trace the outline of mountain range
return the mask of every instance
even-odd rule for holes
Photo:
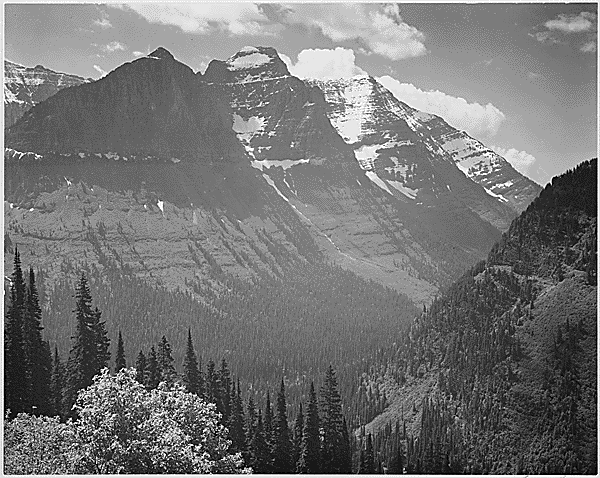
[[[70,84],[30,109],[5,132],[5,232],[41,265],[55,264],[67,251],[73,260],[100,261],[86,237],[102,225],[108,245],[102,251],[135,271],[135,275],[170,288],[189,288],[186,282],[210,279],[213,264],[237,277],[253,277],[260,271],[273,275],[280,273],[282,258],[272,254],[258,235],[262,233],[295,258],[316,255],[404,293],[418,302],[427,302],[470,263],[481,258],[515,217],[540,192],[540,187],[517,172],[509,163],[463,132],[454,129],[438,117],[420,112],[401,102],[369,76],[336,81],[304,81],[291,75],[273,47],[246,47],[226,61],[213,60],[204,74],[196,73],[163,48],[120,67],[94,82],[36,67],[36,82],[43,91]],[[4,95],[9,106],[24,95]],[[17,82],[10,80],[6,87],[14,94]],[[16,71],[13,64],[5,63],[5,71]],[[42,97],[33,90],[28,90],[30,98]]]

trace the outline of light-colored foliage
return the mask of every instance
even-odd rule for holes
[[[4,474],[65,474],[83,472],[78,466],[79,460],[75,434],[73,430],[69,425],[61,423],[58,418],[38,417],[21,413],[12,420],[5,420],[4,427]]]
[[[227,429],[219,423],[219,417],[214,404],[209,404],[196,395],[187,393],[182,385],[176,384],[170,387],[162,382],[158,389],[148,391],[135,380],[135,368],[122,370],[113,377],[106,368],[95,377],[92,386],[80,391],[75,406],[78,419],[61,425],[57,419],[44,419],[21,415],[6,425],[5,438],[5,472],[22,473],[98,473],[102,474],[125,473],[147,474],[238,473],[251,471],[245,468],[240,454],[227,454],[230,442],[227,438]]]

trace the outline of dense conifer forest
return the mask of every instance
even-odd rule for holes
[[[591,160],[555,179],[514,223],[486,259],[473,267],[419,314],[408,298],[329,265],[304,264],[286,272],[286,281],[264,278],[249,285],[229,278],[221,290],[198,301],[189,294],[149,288],[130,275],[64,262],[65,272],[78,275],[74,286],[65,279],[52,290],[41,288],[45,271],[24,273],[16,245],[5,307],[5,473],[181,472],[210,471],[281,473],[498,473],[595,474],[597,470],[596,349],[597,239],[596,160]],[[114,423],[105,424],[106,416],[127,415],[126,423],[134,423],[141,416],[163,416],[167,408],[178,417],[174,403],[187,403],[213,432],[215,460],[190,462],[178,455],[165,465],[164,450],[150,449],[146,462]],[[409,389],[427,381],[434,385],[426,395],[379,428],[369,423]],[[42,469],[25,446],[34,434],[46,434],[50,444],[62,437],[71,445],[71,455],[61,461],[55,456],[60,448],[34,447],[34,452],[46,458]],[[102,430],[113,454],[96,454],[95,430]],[[147,410],[133,420],[127,404]],[[176,431],[192,425],[182,417],[175,427]],[[172,324],[159,331],[159,322]]]

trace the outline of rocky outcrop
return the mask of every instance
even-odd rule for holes
[[[30,68],[5,60],[4,65],[4,127],[7,128],[13,125],[27,111],[35,105],[52,96],[62,89],[92,81],[90,77],[86,79],[79,76],[56,72],[40,65]]]

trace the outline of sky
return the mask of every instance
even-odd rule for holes
[[[401,100],[413,107],[442,117],[452,126],[465,131],[506,158],[516,169],[542,185],[584,160],[597,156],[598,140],[597,3],[530,3],[526,4],[326,3],[256,4],[238,3],[5,4],[4,58],[26,66],[42,65],[54,70],[97,79],[121,65],[162,46],[195,71],[203,72],[212,59],[227,59],[245,46],[274,46],[293,74],[302,78],[337,78],[369,73]]]

